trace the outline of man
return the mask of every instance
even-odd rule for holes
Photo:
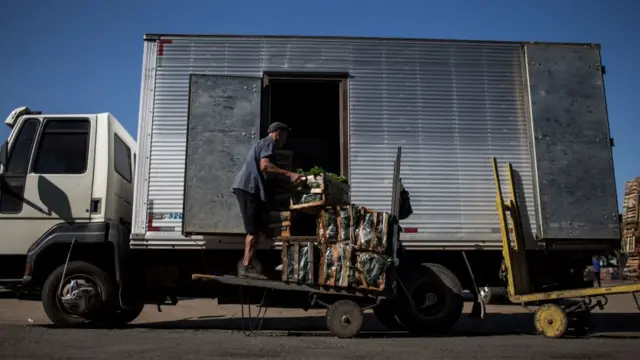
[[[601,287],[601,266],[600,259],[598,256],[594,256],[592,259],[593,272],[594,276],[593,283],[594,281],[594,287]]]
[[[236,177],[232,186],[232,190],[237,198],[243,220],[246,235],[243,262],[239,265],[238,272],[239,277],[248,277],[258,279],[267,279],[258,272],[252,262],[255,249],[260,239],[260,234],[264,226],[264,218],[266,211],[267,192],[265,174],[275,174],[287,177],[291,182],[296,183],[301,179],[301,175],[278,168],[272,161],[275,156],[275,150],[283,146],[291,129],[286,125],[280,122],[275,122],[268,127],[268,136],[260,140],[253,145],[246,158],[242,167]]]

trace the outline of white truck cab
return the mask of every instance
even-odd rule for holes
[[[64,263],[72,243],[75,247],[71,260],[91,244],[91,250],[84,252],[95,257],[107,256],[104,251],[114,252],[121,245],[127,246],[130,229],[136,156],[136,142],[111,113],[88,114],[44,114],[22,107],[11,112],[4,123],[12,130],[7,140],[2,146],[0,177],[0,226],[2,237],[0,244],[0,286],[42,287],[54,270]]]

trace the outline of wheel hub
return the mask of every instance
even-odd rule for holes
[[[537,331],[547,337],[552,338],[562,337],[567,330],[568,324],[568,319],[565,311],[557,305],[553,304],[545,304],[536,310],[535,317],[535,323]]]
[[[75,315],[80,315],[89,311],[96,304],[95,295],[97,292],[95,288],[85,281],[81,280],[72,279],[69,283],[64,286],[60,295],[60,299],[65,309]]]
[[[437,303],[438,301],[438,296],[434,293],[427,293],[425,297],[425,301],[422,307],[428,307],[433,305]]]
[[[491,296],[491,293],[489,287],[486,287],[486,286],[479,289],[479,294],[480,300],[486,304],[489,300]]]
[[[341,323],[346,326],[350,325],[351,324],[351,320],[349,316],[345,314],[341,318]]]

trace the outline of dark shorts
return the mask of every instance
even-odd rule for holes
[[[266,210],[266,204],[260,197],[243,190],[234,189],[234,194],[236,195],[243,221],[246,234],[256,235],[264,230],[264,218]]]

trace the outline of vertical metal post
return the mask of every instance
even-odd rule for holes
[[[393,235],[393,257],[395,266],[399,266],[399,260],[397,256],[399,237],[400,230],[398,220],[399,213],[400,193],[400,174],[401,154],[402,150],[400,146],[397,148],[397,152],[396,159],[394,165],[393,177],[392,182],[392,192],[391,207],[390,212],[393,218],[393,227],[392,231]]]

